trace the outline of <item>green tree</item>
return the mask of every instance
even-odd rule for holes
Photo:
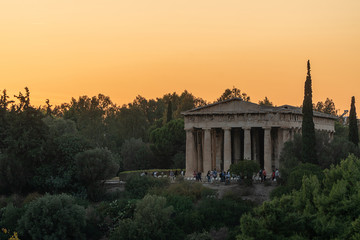
[[[145,143],[140,139],[131,138],[131,139],[125,141],[121,148],[121,155],[123,163],[123,168],[126,170],[130,170],[149,169],[154,160],[154,156],[148,144]]]
[[[152,195],[146,195],[143,199],[138,202],[136,206],[134,217],[133,219],[127,219],[120,221],[119,226],[112,234],[110,239],[150,239],[177,239],[172,230],[171,221],[170,217],[174,210],[172,206],[167,206],[166,198],[158,196]]]
[[[154,178],[149,176],[129,175],[126,179],[126,183],[125,188],[127,195],[131,198],[140,199],[142,198],[148,193],[149,189],[154,188],[162,188],[166,187],[169,183],[169,179],[165,178],[161,179],[162,178]]]
[[[78,180],[76,179],[75,164],[75,155],[79,153],[90,149],[92,144],[82,135],[77,130],[75,122],[69,119],[48,116],[43,119],[49,130],[48,133],[47,140],[44,146],[44,161],[35,170],[34,176],[31,183],[37,191],[42,192],[54,193],[71,192],[77,192],[79,184],[77,184]]]
[[[351,100],[351,105],[349,117],[349,140],[357,146],[358,146],[359,140],[358,129],[356,113],[355,101],[355,97],[353,96]]]
[[[107,142],[106,134],[107,132],[107,126],[105,123],[107,117],[114,115],[114,112],[118,111],[117,107],[113,104],[109,97],[102,94],[98,94],[98,96],[89,97],[85,95],[78,98],[78,100],[72,97],[71,103],[66,106],[63,111],[64,119],[69,119],[73,120],[76,124],[77,128],[81,134],[91,141],[94,146],[99,147],[105,147]]]
[[[248,96],[245,92],[241,93],[241,90],[235,87],[231,88],[233,89],[225,89],[224,93],[215,101],[218,102],[234,98],[239,98],[243,100],[244,101],[250,101],[250,96]]]
[[[242,178],[246,177],[248,179],[252,179],[253,175],[257,173],[258,172],[260,168],[259,164],[254,161],[244,160],[241,161],[235,164],[231,164],[230,168],[230,172],[233,174],[241,176]]]
[[[310,71],[310,62],[308,59],[307,66],[307,75],[305,85],[305,89],[303,105],[302,114],[303,112],[302,129],[302,161],[317,164],[316,149],[315,129],[313,119],[313,115],[312,92],[312,83]]]
[[[110,151],[106,149],[100,149],[98,148],[85,151],[86,152],[78,153],[75,157],[76,171],[76,175],[82,185],[86,187],[89,197],[94,200],[98,200],[98,195],[103,189],[103,185],[104,181],[114,176],[118,169],[118,165],[116,164]]]
[[[198,98],[193,95],[186,90],[184,90],[184,92],[179,96],[178,105],[176,108],[176,110],[174,113],[174,118],[182,118],[181,112],[185,111],[198,107],[203,106],[207,104],[207,102],[201,98]]]
[[[163,168],[167,168],[173,165],[172,159],[176,153],[181,152],[185,152],[185,140],[184,119],[176,119],[169,122],[162,127],[154,130],[150,133],[151,148],[154,153],[158,158],[157,166]]]
[[[19,104],[13,104],[10,109],[7,109],[9,102],[5,93],[2,98],[1,120],[5,125],[0,127],[0,128],[5,127],[1,133],[3,138],[1,140],[0,171],[4,173],[0,177],[0,184],[6,192],[12,191],[19,193],[26,191],[31,191],[31,181],[36,168],[46,161],[45,156],[44,146],[47,140],[48,129],[44,122],[42,121],[43,115],[39,109],[36,109],[30,105],[30,92],[28,88],[25,88],[26,92],[25,94],[20,93],[15,97],[19,100]],[[20,175],[21,175],[21,179],[16,179]]]
[[[260,106],[261,105],[268,106],[273,106],[273,104],[267,97],[266,95],[264,99],[265,100],[262,100],[258,102]]]
[[[327,98],[324,102],[319,101],[314,107],[313,109],[316,111],[325,113],[333,115],[336,115],[337,113],[337,111],[335,107],[335,104],[332,99]]]
[[[147,132],[149,125],[147,118],[143,111],[137,106],[128,105],[130,106],[121,106],[120,111],[116,116],[117,132],[118,135],[125,139],[135,138],[148,139]]]
[[[49,240],[54,239],[86,239],[82,231],[85,225],[85,209],[82,207],[74,203],[74,199],[70,196],[65,194],[57,195],[48,195],[48,194],[32,202],[28,205],[26,210],[20,221],[20,231],[24,236],[28,236],[32,239],[44,239]]]
[[[265,202],[259,207],[254,209],[253,213],[242,216],[241,221],[241,227],[242,233],[236,239],[346,239],[355,239],[360,234],[359,223],[360,208],[358,202],[360,199],[359,178],[360,180],[360,168],[359,159],[351,155],[336,166],[334,165],[329,169],[324,170],[323,175],[323,180],[319,179],[316,175],[304,176],[302,179],[302,184],[300,189],[284,195],[269,202]],[[306,174],[307,170],[318,172],[314,166],[308,165],[301,171]]]

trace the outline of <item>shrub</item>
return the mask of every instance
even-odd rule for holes
[[[204,228],[210,230],[211,227],[219,228],[222,227],[233,227],[239,224],[240,217],[245,213],[249,212],[253,206],[246,202],[241,200],[221,199],[204,199],[198,202],[197,210],[204,220],[203,224]]]
[[[291,193],[291,191],[290,187],[286,186],[278,186],[278,187],[271,191],[270,195],[270,199],[279,198],[284,195],[287,194]]]
[[[196,201],[202,198],[211,197],[209,196],[213,196],[217,193],[213,190],[205,187],[200,183],[191,182],[187,181],[182,182],[170,185],[167,189],[162,189],[161,195],[162,194],[166,196],[171,195],[175,195],[184,196],[188,197],[194,201]]]
[[[301,164],[293,169],[290,174],[288,180],[287,185],[290,189],[290,190],[294,189],[299,190],[302,185],[302,180],[304,176],[316,175],[317,177],[320,181],[321,182],[324,177],[324,174],[321,168],[317,165],[309,163],[304,163],[306,164]]]
[[[173,212],[173,207],[166,204],[166,198],[152,195],[147,195],[136,204],[134,219],[126,219],[121,221],[118,228],[115,230],[111,236],[111,239],[175,239],[171,238],[172,234],[170,217]]]
[[[154,159],[154,155],[150,149],[149,145],[143,142],[142,139],[136,139],[132,138],[129,140],[125,140],[121,148],[121,153],[123,164],[123,168],[127,170],[145,169],[149,168]]]
[[[88,150],[84,152],[79,153],[75,156],[76,166],[76,174],[81,184],[87,188],[87,192],[90,199],[95,200],[99,200],[104,193],[103,185],[103,181],[111,177],[115,176],[116,171],[118,170],[118,166],[113,160],[112,154],[109,150],[96,148],[97,149]]]
[[[26,210],[20,221],[20,229],[23,235],[27,235],[33,239],[45,239],[49,240],[54,239],[84,239],[85,237],[82,231],[85,225],[85,209],[78,205],[74,204],[74,199],[70,196],[65,194],[57,195],[50,195],[48,194],[32,202],[28,205]]]
[[[144,197],[148,192],[151,188],[162,188],[168,185],[169,185],[169,179],[167,178],[154,178],[150,176],[129,175],[126,180],[125,190],[129,197],[139,199]]]
[[[92,240],[101,239],[105,234],[108,229],[108,226],[104,226],[105,219],[102,218],[99,213],[94,207],[91,206],[86,209],[86,225],[84,229],[85,234],[87,240]]]
[[[15,207],[12,203],[10,204],[9,204],[4,208],[1,209],[0,214],[0,226],[8,230],[14,231],[18,229],[18,220],[20,219],[24,212],[24,210],[23,208],[19,208]]]
[[[242,160],[236,164],[232,164],[230,167],[230,172],[233,174],[241,176],[242,178],[246,177],[246,179],[250,179],[252,183],[252,178],[255,172],[256,174],[259,170],[260,169],[259,164],[254,161],[248,160]]]

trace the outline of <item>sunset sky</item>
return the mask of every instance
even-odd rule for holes
[[[48,97],[53,105],[69,101],[82,95],[92,96],[102,93],[111,97],[114,102],[120,105],[130,102],[138,95],[148,98],[155,98],[174,91],[180,93],[185,89],[197,96],[213,102],[227,88],[237,87],[251,96],[251,101],[256,103],[266,96],[276,105],[302,105],[307,58],[311,61],[313,85],[313,102],[323,101],[328,97],[333,99],[337,109],[349,109],[351,96],[356,96],[356,107],[360,110],[360,0],[304,0],[300,1],[278,0],[245,1],[241,0],[127,0],[0,0],[0,90],[5,89],[12,95],[22,91],[26,85],[31,90],[31,100],[34,105],[44,104]]]

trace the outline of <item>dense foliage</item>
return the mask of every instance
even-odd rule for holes
[[[284,195],[269,202],[266,202],[261,206],[255,209],[254,213],[244,215],[241,219],[241,226],[242,234],[237,237],[237,239],[356,239],[360,236],[359,225],[360,221],[359,217],[360,211],[360,160],[352,155],[340,164],[324,171],[324,177],[323,181],[314,175],[302,178],[302,185],[299,191],[295,191],[288,195]]]
[[[27,206],[24,215],[20,218],[19,223],[22,236],[28,236],[32,239],[47,239],[51,240],[62,239],[86,239],[83,230],[86,223],[85,218],[85,209],[75,203],[73,198],[67,195],[64,194],[60,195],[47,195],[32,202]]]
[[[0,99],[0,193],[5,194],[17,193],[24,194],[34,191],[42,193],[61,193],[65,192],[89,197],[94,200],[101,198],[102,192],[101,180],[113,177],[118,171],[152,168],[158,168],[185,167],[185,132],[181,112],[206,104],[204,100],[195,97],[190,93],[186,91],[179,95],[175,93],[165,95],[161,98],[148,100],[138,95],[133,102],[119,107],[112,102],[109,97],[101,94],[93,97],[82,96],[77,99],[72,98],[70,103],[66,103],[53,107],[47,99],[45,106],[36,108],[30,104],[30,90],[25,87],[25,93],[19,93],[16,97],[16,102],[11,100],[4,89]]]
[[[254,208],[253,203],[244,201],[237,195],[229,193],[219,198],[215,191],[200,183],[185,181],[179,176],[175,183],[166,177],[156,178],[149,175],[142,176],[138,173],[129,174],[124,191],[106,191],[103,184],[105,179],[112,178],[118,171],[152,168],[185,168],[185,131],[181,112],[204,105],[205,101],[188,92],[167,94],[160,98],[148,100],[138,95],[132,103],[120,107],[111,102],[110,98],[101,94],[93,97],[82,96],[68,103],[53,107],[47,99],[46,106],[35,108],[30,103],[30,93],[27,88],[16,96],[16,102],[9,100],[5,90],[0,99],[0,239],[4,239],[18,232],[20,239],[209,239],[255,239],[353,239],[360,237],[359,202],[360,151],[358,147],[348,140],[349,128],[338,123],[333,140],[323,133],[316,133],[316,145],[318,164],[309,163],[302,155],[303,140],[299,134],[291,141],[287,142],[281,156],[281,171],[280,185],[272,194],[273,200]],[[253,173],[259,171],[259,166],[252,161],[242,161],[231,166],[231,172],[250,179]],[[248,102],[249,97],[235,87],[231,90],[227,89],[219,99],[223,100],[238,97]],[[343,161],[349,153],[354,154]]]

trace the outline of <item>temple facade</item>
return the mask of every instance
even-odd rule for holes
[[[241,160],[254,160],[270,174],[275,168],[279,168],[279,158],[285,142],[293,138],[296,133],[301,133],[302,119],[302,109],[297,107],[286,105],[278,107],[263,106],[249,102],[243,101],[239,98],[232,99],[223,101],[190,110],[182,113],[184,116],[186,135],[186,176],[192,176],[194,171],[206,173],[210,170],[223,170],[227,171],[232,163],[236,163]],[[327,132],[331,138],[335,132],[334,123],[337,117],[331,115],[318,112],[314,112],[314,122],[316,130]]]

